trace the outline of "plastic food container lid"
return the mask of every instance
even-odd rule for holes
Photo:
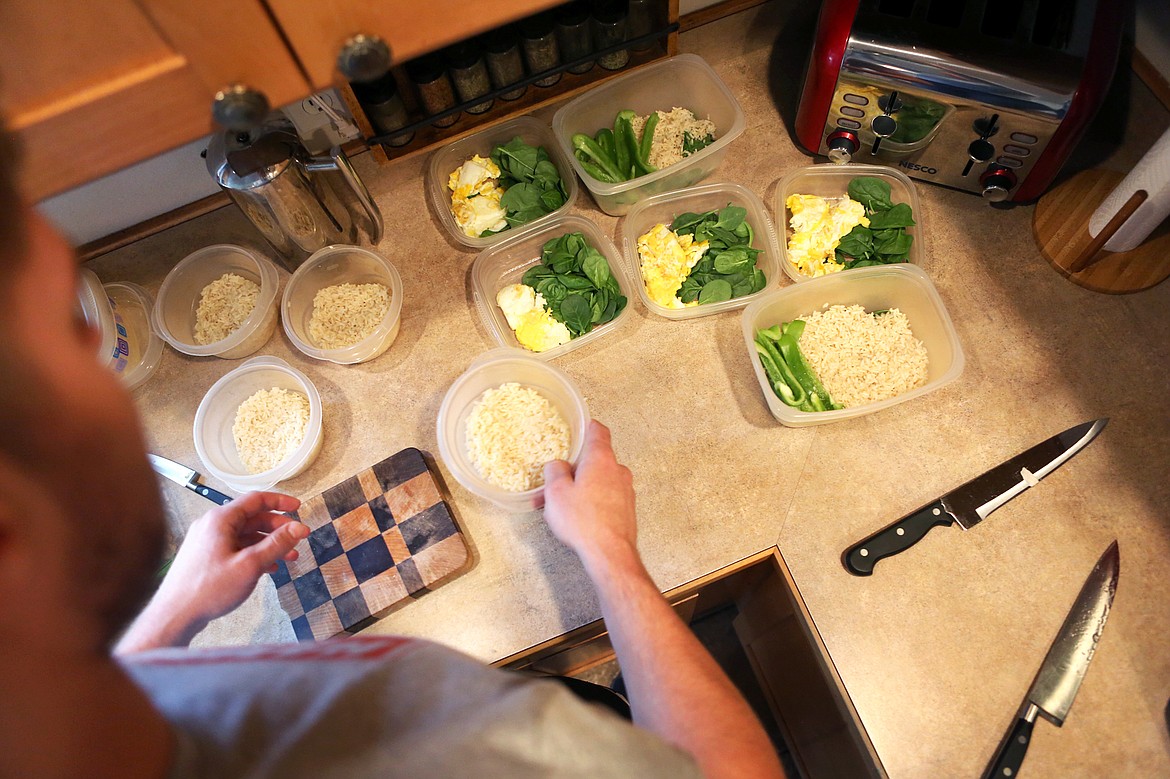
[[[572,464],[576,463],[583,449],[584,437],[590,418],[584,397],[574,381],[564,372],[517,349],[499,348],[480,355],[452,385],[442,401],[437,418],[437,438],[441,457],[458,482],[472,493],[493,503],[507,511],[516,513],[534,510],[543,507],[543,486],[522,492],[510,492],[493,485],[478,474],[467,451],[466,438],[467,420],[475,403],[485,391],[511,381],[535,388],[558,409],[570,427],[570,451],[567,459]]]
[[[786,202],[789,196],[795,194],[814,195],[822,197],[840,197],[847,194],[847,187],[852,179],[863,176],[875,177],[891,184],[891,202],[910,204],[916,225],[905,230],[913,239],[909,255],[909,263],[922,267],[927,257],[927,240],[922,208],[915,185],[906,175],[890,167],[852,163],[843,165],[829,163],[809,166],[795,170],[780,179],[776,185],[773,209],[780,251],[781,265],[789,277],[796,282],[806,282],[815,278],[799,273],[788,257],[789,217]]]
[[[207,472],[239,492],[269,489],[277,483],[296,475],[308,468],[319,453],[323,438],[323,409],[319,393],[307,376],[284,361],[269,355],[249,359],[214,383],[202,400],[196,412],[193,427],[195,449]],[[232,430],[238,406],[261,389],[282,388],[303,393],[309,398],[310,416],[305,437],[300,446],[283,462],[272,469],[256,474],[249,473],[240,460],[235,444]]]
[[[928,394],[957,379],[963,371],[965,358],[951,319],[937,290],[926,273],[914,265],[903,263],[845,270],[772,292],[756,300],[742,312],[742,327],[749,358],[767,405],[774,417],[786,426],[803,427],[840,421],[866,415]],[[928,353],[928,379],[925,385],[892,398],[855,407],[823,412],[804,412],[783,403],[772,389],[756,352],[754,341],[756,330],[807,315],[833,305],[860,305],[869,311],[898,308],[905,314],[915,338],[922,342]]]
[[[342,364],[353,364],[369,361],[383,354],[396,339],[400,329],[403,289],[401,278],[395,266],[377,252],[363,247],[344,245],[331,245],[318,250],[299,267],[286,285],[281,302],[282,323],[286,334],[297,349],[311,358]],[[371,334],[360,341],[347,347],[329,349],[318,347],[309,334],[309,323],[313,310],[313,300],[319,289],[344,283],[357,284],[377,283],[389,288],[390,304],[382,320]]]
[[[461,244],[478,250],[539,227],[555,216],[567,213],[577,199],[578,185],[573,166],[546,123],[529,116],[521,116],[466,137],[439,149],[430,157],[425,185],[435,214],[447,232]],[[506,144],[519,135],[528,145],[543,147],[556,167],[566,190],[566,202],[555,211],[523,225],[512,227],[489,237],[474,237],[466,235],[458,226],[451,210],[451,191],[447,188],[450,174],[475,155],[489,157],[494,146]]]
[[[148,380],[160,364],[163,351],[163,342],[153,330],[150,322],[153,305],[153,300],[148,292],[137,284],[121,282],[104,285],[105,292],[116,306],[126,333],[128,352],[124,357],[126,361],[125,367],[121,372],[121,378],[128,389],[133,390]]]
[[[116,309],[116,304],[109,297],[96,274],[88,269],[82,268],[79,272],[79,279],[77,287],[78,305],[87,326],[100,334],[100,342],[95,354],[100,363],[119,373],[122,371],[116,364],[119,352],[117,327],[121,324],[121,318]]]
[[[656,315],[675,320],[690,319],[742,308],[778,286],[781,273],[779,253],[775,230],[762,201],[749,189],[737,184],[719,182],[705,184],[675,192],[656,195],[638,203],[621,222],[622,241],[628,269],[643,305]],[[761,250],[755,266],[764,272],[766,279],[764,288],[752,294],[721,302],[675,309],[662,306],[650,299],[643,281],[640,256],[637,246],[637,239],[659,223],[670,225],[674,218],[686,212],[700,213],[724,208],[730,204],[747,209],[745,220],[753,230],[752,247]]]
[[[537,360],[549,360],[591,343],[622,326],[631,316],[634,283],[628,276],[620,254],[612,242],[595,223],[583,217],[574,214],[557,217],[536,230],[524,232],[481,252],[471,268],[473,300],[486,328],[500,346],[513,348]],[[496,301],[499,290],[508,285],[518,283],[528,269],[540,263],[541,249],[545,243],[566,234],[581,232],[587,242],[604,256],[627,301],[626,307],[612,320],[566,343],[543,352],[531,352],[521,347]]]

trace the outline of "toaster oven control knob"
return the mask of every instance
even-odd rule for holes
[[[977,163],[988,162],[995,154],[995,149],[994,145],[985,139],[979,138],[968,145],[968,153],[971,160]]]
[[[982,197],[991,202],[1002,202],[1008,198],[1011,190],[1017,183],[1016,175],[1010,170],[992,164],[980,177],[980,183],[982,187]]]
[[[212,116],[215,122],[225,128],[234,132],[247,132],[261,124],[269,113],[270,108],[268,100],[264,93],[243,84],[235,83],[220,90],[215,94],[212,104]]]
[[[849,163],[860,147],[859,138],[854,133],[844,130],[836,130],[828,136],[826,143],[828,150],[827,155],[832,163],[839,164]]]
[[[888,138],[896,132],[898,126],[896,120],[891,116],[884,114],[875,117],[871,123],[871,128],[875,136],[879,138]]]

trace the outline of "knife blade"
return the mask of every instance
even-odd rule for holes
[[[1108,418],[1102,418],[1075,426],[1034,446],[903,517],[891,525],[873,534],[847,549],[843,555],[844,565],[850,573],[860,576],[871,575],[878,561],[908,549],[919,541],[935,526],[958,524],[964,531],[975,526],[992,512],[1037,483],[1094,440],[1108,422]]]
[[[156,473],[174,482],[219,505],[225,505],[233,499],[223,493],[199,483],[199,473],[181,464],[157,455],[148,453],[147,457]]]
[[[1026,754],[1035,721],[1040,714],[1057,726],[1062,726],[1081,684],[1099,641],[1111,608],[1119,577],[1119,545],[1115,539],[1100,558],[1088,577],[1049,650],[1014,722],[1005,735],[984,774],[984,778],[1016,776]]]

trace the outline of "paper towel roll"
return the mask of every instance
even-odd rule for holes
[[[1145,190],[1149,196],[1103,247],[1106,251],[1115,252],[1129,251],[1140,245],[1162,222],[1170,212],[1170,129],[1168,129],[1116,188],[1102,203],[1090,218],[1089,231],[1095,238],[1111,219],[1138,190]]]

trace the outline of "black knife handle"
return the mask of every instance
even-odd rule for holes
[[[954,519],[946,510],[941,501],[934,501],[870,536],[846,550],[843,556],[844,565],[849,572],[858,576],[870,576],[877,562],[910,548],[924,537],[935,526],[953,524]]]
[[[999,749],[983,775],[983,779],[1004,779],[1017,776],[1029,746],[1036,716],[1035,707],[1030,705],[1027,712],[1022,716],[1018,717],[1000,745]]]
[[[232,498],[227,495],[205,485],[196,483],[189,488],[199,495],[221,506],[225,505],[231,502]]]

